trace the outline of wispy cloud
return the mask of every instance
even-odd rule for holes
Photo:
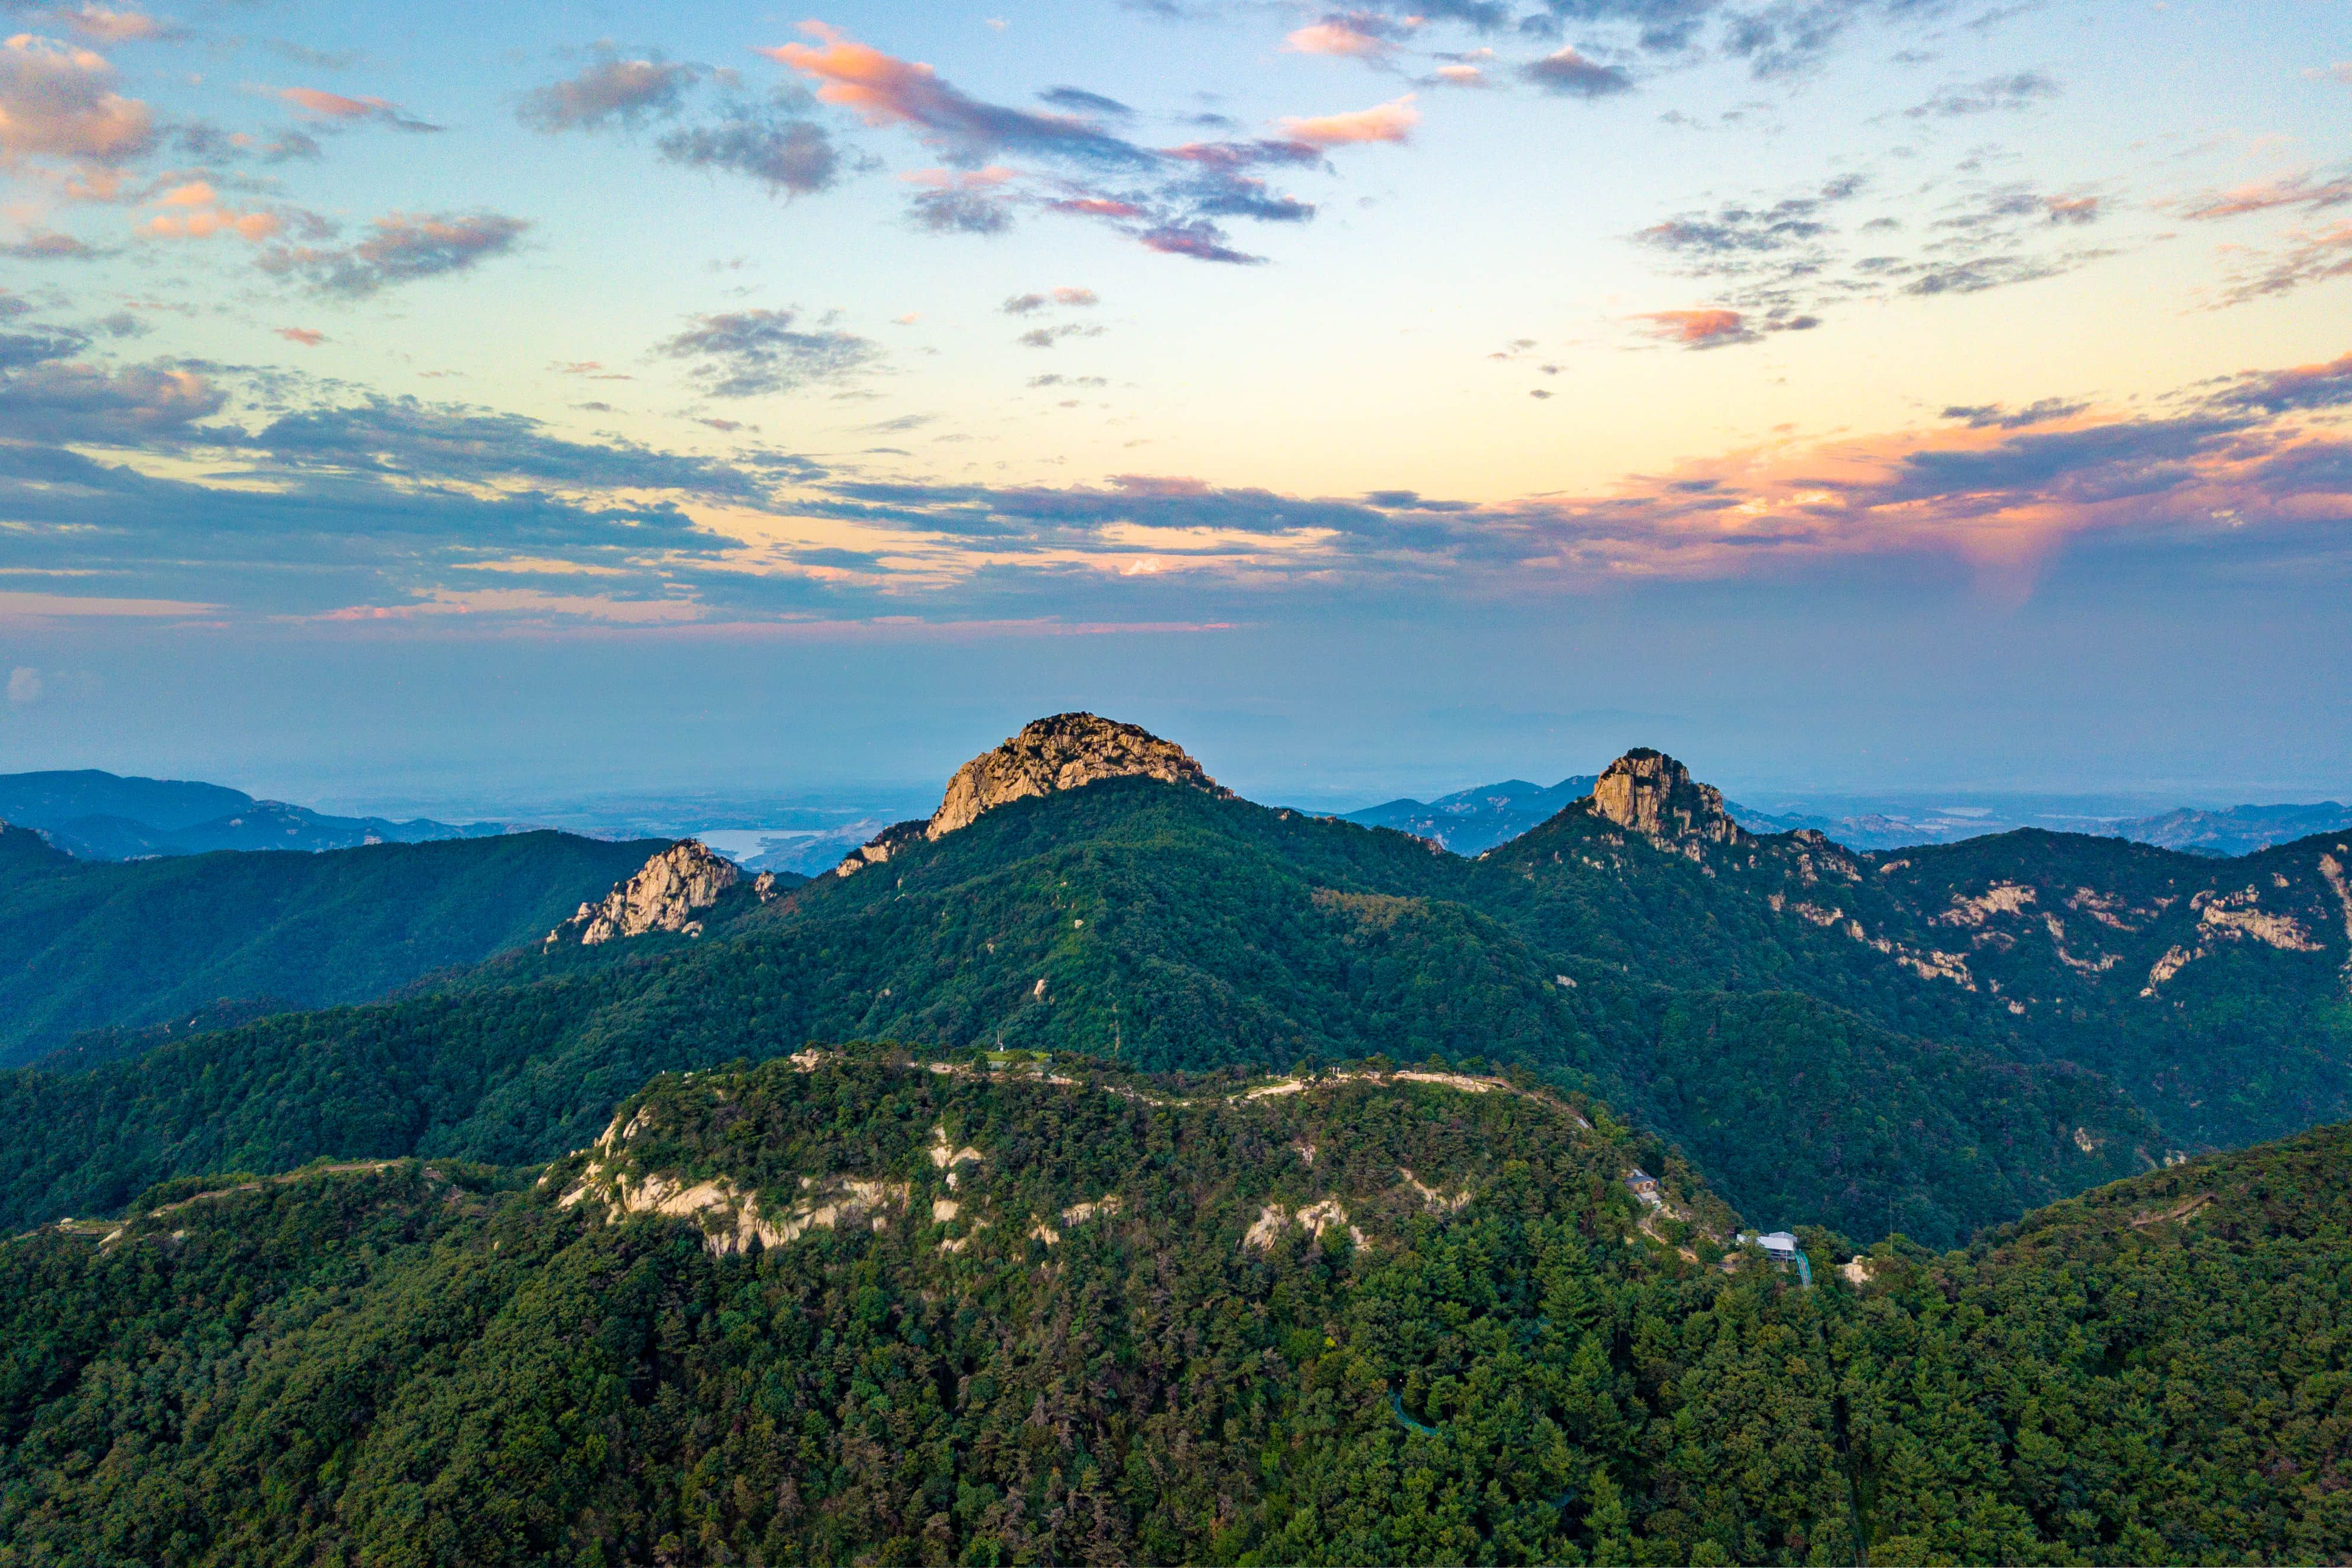
[[[793,391],[812,383],[835,380],[875,364],[879,353],[871,341],[822,323],[812,331],[798,324],[798,313],[790,310],[753,309],[697,317],[688,327],[659,345],[658,353],[690,363],[695,379],[713,396],[739,397]]]
[[[1968,294],[2057,277],[2112,253],[2074,237],[2104,216],[2104,205],[2095,194],[2046,192],[2029,183],[1993,184],[1964,180],[1924,224],[1878,217],[1855,225],[1845,214],[1872,194],[1865,177],[1853,174],[1767,205],[1735,204],[1673,216],[1633,236],[1639,244],[1667,258],[1680,277],[1706,280],[1727,307],[1742,311],[1759,331],[1789,330],[1816,324],[1823,313],[1855,300]]]
[[[1404,21],[1377,11],[1362,10],[1328,15],[1318,21],[1296,29],[1286,36],[1283,47],[1289,52],[1372,60],[1383,59],[1394,52],[1400,40],[1421,22],[1418,16]]]
[[[2352,203],[2352,172],[2323,175],[2309,169],[2289,175],[2250,183],[2192,199],[2183,205],[2183,216],[2198,220],[2222,219],[2283,208],[2315,211]]]
[[[54,230],[35,230],[19,240],[0,246],[0,254],[20,260],[88,260],[101,253],[75,236]]]
[[[831,188],[844,173],[845,161],[823,126],[772,106],[732,105],[713,123],[680,128],[663,136],[656,144],[664,158],[683,166],[726,170],[747,177],[765,185],[772,194],[791,197],[810,195]]]
[[[1618,66],[1600,64],[1571,47],[1564,47],[1554,53],[1520,67],[1520,75],[1549,93],[1590,100],[1612,96],[1631,91],[1633,84],[1630,74]]]
[[[1371,143],[1394,143],[1406,142],[1422,119],[1412,93],[1368,109],[1318,116],[1286,117],[1278,122],[1287,140],[1319,149]]]
[[[403,132],[426,133],[440,132],[443,128],[406,114],[398,104],[375,97],[355,98],[312,88],[292,87],[280,89],[278,97],[315,119],[331,123],[378,125]]]
[[[1904,110],[1905,116],[1915,119],[1962,117],[2020,110],[2056,98],[2063,91],[2060,83],[2040,72],[2025,71],[1946,89],[1926,100]]]
[[[372,221],[370,237],[348,247],[299,245],[274,247],[263,252],[256,263],[268,274],[301,279],[321,292],[359,299],[399,284],[469,270],[485,260],[511,251],[530,226],[529,221],[491,212],[423,214],[395,212]]]
[[[1017,316],[1032,314],[1051,306],[1090,308],[1099,303],[1098,298],[1094,289],[1072,286],[1058,286],[1047,292],[1030,292],[1010,297],[999,307],[1003,312]]]
[[[51,14],[69,29],[83,37],[100,43],[127,43],[181,40],[188,36],[184,29],[137,10],[109,7],[95,4],[84,4],[75,7],[59,9]]]
[[[2319,282],[2352,275],[2352,218],[2322,227],[2291,231],[2275,249],[2260,255],[2253,265],[2236,273],[2222,289],[2217,303],[2232,306],[2288,293]]]
[[[642,58],[626,58],[606,47],[596,51],[596,58],[578,73],[531,90],[523,97],[517,116],[524,125],[546,132],[636,126],[647,120],[673,117],[680,110],[687,93],[705,73],[700,67],[667,61],[656,50]]]
[[[952,87],[928,65],[904,60],[856,42],[823,23],[803,25],[815,43],[792,43],[758,51],[814,80],[820,101],[854,110],[873,126],[908,126],[956,162],[975,165],[1008,154],[1045,155],[1119,166],[1149,163],[1148,153],[1103,131],[1095,121],[1076,115],[1043,114],[981,101]]]

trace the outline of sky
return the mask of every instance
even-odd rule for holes
[[[2352,7],[2319,0],[1438,0],[1339,10],[1281,0],[1034,0],[1022,6],[341,4],[205,0],[160,8],[0,2],[0,764],[206,777],[289,799],[520,801],[593,789],[848,792],[930,783],[1039,713],[1086,707],[1170,735],[1244,794],[1332,803],[1592,771],[1630,744],[1662,745],[1735,791],[2001,788],[2280,800],[2352,791]]]

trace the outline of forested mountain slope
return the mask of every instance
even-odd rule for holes
[[[513,953],[458,990],[394,1005],[268,1020],[84,1075],[0,1078],[0,1212],[13,1220],[110,1208],[150,1182],[203,1168],[281,1169],[314,1156],[451,1155],[506,1164],[547,1158],[587,1141],[620,1100],[654,1073],[786,1055],[810,1042],[886,1037],[931,1046],[1077,1050],[1149,1068],[1272,1067],[1372,1056],[1521,1064],[1682,1137],[1735,1202],[1773,1224],[1816,1218],[1871,1235],[1892,1225],[1940,1242],[2161,1156],[2157,1132],[2104,1080],[1973,1045],[1935,1046],[1800,994],[1676,993],[1599,962],[1550,956],[1459,899],[1475,868],[1403,837],[1275,811],[1148,779],[1117,779],[1002,806],[936,841],[903,844],[887,863],[712,913],[707,935]],[[37,1105],[40,1126],[11,1133],[9,1110]]]
[[[550,832],[415,845],[386,845],[310,855],[215,854],[121,864],[89,863],[68,858],[26,829],[0,827],[0,1061],[31,1060],[83,1030],[135,1030],[196,1014],[220,999],[263,999],[277,1011],[368,1000],[445,966],[475,963],[498,950],[530,941],[637,868],[659,844],[612,844]]]
[[[0,1077],[0,1217],[10,1223],[115,1206],[152,1180],[212,1168],[283,1169],[312,1157],[432,1155],[516,1164],[576,1148],[647,1077],[854,1038],[1086,1053],[1143,1068],[1276,1068],[1374,1057],[1518,1066],[1676,1139],[1727,1198],[1763,1224],[1826,1223],[1865,1237],[1900,1230],[1935,1245],[2194,1147],[2241,1142],[2352,1115],[2352,1017],[2344,1000],[2352,900],[2332,840],[2224,863],[2110,841],[2019,834],[1890,858],[1850,855],[1816,835],[1750,836],[1671,759],[1635,752],[1544,827],[1473,860],[1401,835],[1257,806],[1226,795],[1166,742],[1086,715],[1061,715],[965,767],[935,818],[896,827],[827,876],[763,902],[739,887],[694,922],[703,932],[511,952],[434,996],[212,1033],[96,1072]]]
[[[1724,1251],[1725,1208],[1654,1142],[1522,1083],[1354,1073],[1308,1082],[980,1066],[867,1049],[658,1081],[625,1101],[596,1143],[538,1173],[439,1163],[170,1184],[123,1222],[53,1227],[0,1247],[0,1563],[603,1564],[621,1561],[2204,1562],[2333,1560],[2351,1535],[2339,1399],[2352,1333],[2352,1140],[2339,1128],[2145,1176],[2040,1212],[1964,1254],[1889,1244],[1850,1270],[1837,1237],[1811,1231],[1811,1288],[1750,1251]],[[1619,1179],[1636,1163],[1664,1173],[1665,1208],[1644,1209]]]

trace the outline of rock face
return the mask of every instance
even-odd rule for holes
[[[835,870],[843,877],[886,860],[898,847],[918,837],[932,841],[969,825],[988,811],[1017,800],[1077,788],[1108,778],[1142,776],[1193,786],[1229,797],[1181,748],[1135,727],[1079,711],[1034,721],[1004,743],[962,765],[950,782],[940,805],[928,822],[898,824],[846,858]]]
[[[578,929],[582,945],[593,945],[620,937],[631,937],[656,931],[698,935],[703,928],[694,915],[716,903],[720,894],[740,879],[738,868],[695,839],[677,842],[650,858],[627,882],[616,886],[601,904],[583,903],[566,926],[550,933],[550,943],[559,941],[566,929]]]
[[[1710,841],[1729,844],[1740,841],[1745,832],[1726,814],[1720,791],[1693,780],[1684,764],[1658,752],[1643,748],[1631,751],[1611,764],[1599,778],[1590,799],[1592,813],[1662,845]]]
[[[894,825],[848,855],[835,868],[838,876],[846,877],[867,866],[887,861],[900,847],[924,838],[929,824],[927,819],[913,819]]]

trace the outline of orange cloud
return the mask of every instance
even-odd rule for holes
[[[941,85],[934,69],[928,65],[901,59],[850,39],[833,27],[813,21],[802,24],[802,30],[819,40],[821,47],[795,43],[754,51],[821,81],[816,95],[821,101],[852,109],[875,125],[928,122],[915,105],[938,92]]]
[[[274,236],[281,226],[280,220],[273,214],[259,211],[241,213],[221,208],[202,208],[184,215],[158,215],[142,226],[142,231],[157,237],[202,239],[222,233],[232,233],[252,243]]]
[[[258,241],[278,233],[282,225],[277,215],[265,211],[241,212],[217,205],[215,189],[200,179],[173,188],[157,198],[158,204],[184,210],[158,215],[142,226],[142,231],[156,237],[202,239],[222,233],[233,233],[248,241]]]
[[[313,329],[292,327],[283,327],[274,330],[280,337],[305,347],[316,346],[327,341],[325,333]]]
[[[1318,117],[1286,117],[1279,121],[1286,136],[1291,140],[1319,148],[1377,142],[1404,142],[1422,117],[1414,105],[1415,94],[1408,93],[1398,99],[1364,110]]]

